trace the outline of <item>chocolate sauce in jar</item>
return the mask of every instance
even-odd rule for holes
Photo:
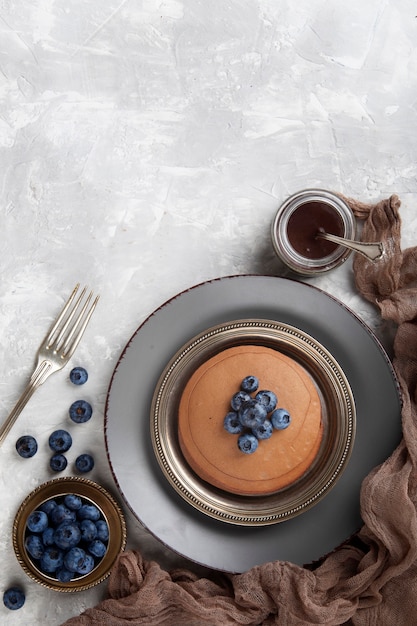
[[[329,255],[337,249],[337,244],[323,239],[317,236],[320,230],[343,237],[344,235],[344,226],[341,217],[333,207],[323,202],[317,201],[309,201],[299,206],[293,211],[288,220],[287,227],[287,233],[288,239],[293,248],[301,255],[310,259],[318,259],[323,258]]]
[[[303,275],[313,275],[325,272],[338,266],[348,258],[351,250],[317,236],[320,231],[350,239],[354,239],[356,222],[351,209],[345,201],[337,195],[329,191],[321,189],[307,189],[291,195],[279,208],[271,226],[271,237],[276,254],[291,270]]]

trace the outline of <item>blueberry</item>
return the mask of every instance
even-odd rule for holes
[[[57,507],[57,503],[54,499],[50,499],[43,503],[39,506],[39,510],[43,511],[49,516],[53,508]]]
[[[83,560],[78,562],[77,573],[82,574],[80,575],[85,575],[89,573],[93,570],[95,565],[94,558],[92,555],[86,553],[83,559]]]
[[[88,374],[86,369],[82,367],[74,367],[70,372],[70,373],[69,377],[71,382],[76,385],[80,385],[84,384],[87,380],[88,378]]]
[[[240,422],[243,426],[251,429],[258,425],[262,424],[266,420],[267,416],[267,411],[264,405],[258,402],[254,399],[250,399],[250,400],[242,404],[238,414]]]
[[[48,525],[48,518],[47,514],[43,511],[39,510],[35,510],[28,516],[27,523],[27,527],[31,532],[40,533],[46,529]]]
[[[273,426],[275,429],[280,430],[286,429],[289,425],[291,421],[290,415],[288,411],[282,408],[277,408],[279,409],[274,410],[270,418]]]
[[[69,415],[72,421],[76,423],[85,423],[91,418],[92,414],[92,407],[87,401],[83,400],[78,400],[73,403],[70,407],[69,411]]]
[[[58,504],[52,511],[50,515],[50,519],[53,525],[57,526],[63,522],[68,521],[72,521],[70,522],[76,521],[76,513],[68,508],[63,504]]]
[[[50,468],[54,471],[59,472],[64,470],[67,466],[67,461],[66,457],[62,454],[60,453],[56,453],[51,457],[50,462]]]
[[[25,435],[20,437],[16,442],[16,449],[19,455],[24,458],[28,458],[32,457],[36,454],[38,447],[37,441],[34,437],[29,435]]]
[[[91,504],[84,504],[77,512],[77,516],[79,520],[90,519],[88,520],[97,521],[101,516],[100,511],[95,505]]]
[[[19,609],[24,605],[25,601],[25,595],[23,591],[20,587],[14,586],[9,588],[4,592],[3,597],[3,602],[6,608],[11,610],[15,610]]]
[[[241,390],[242,390],[249,393],[255,392],[258,388],[259,384],[259,381],[257,377],[252,375],[249,375],[244,378],[241,384]]]
[[[94,523],[97,529],[97,536],[100,540],[105,541],[109,540],[109,529],[107,524],[105,520],[98,520]]]
[[[253,433],[257,438],[262,440],[267,439],[271,437],[273,432],[273,427],[271,422],[267,419],[265,422],[261,424],[256,426],[252,429]]]
[[[258,446],[258,439],[252,434],[246,433],[239,436],[238,441],[238,446],[240,450],[244,453],[249,454],[255,452]]]
[[[107,548],[105,544],[101,541],[97,539],[94,539],[88,546],[88,551],[94,556],[98,558],[102,558],[106,552]]]
[[[78,547],[71,547],[66,553],[64,559],[64,564],[65,568],[72,572],[78,572],[78,569],[85,559],[86,553],[82,548]]]
[[[275,393],[271,391],[267,390],[263,390],[256,393],[255,399],[263,405],[266,409],[268,413],[274,410],[276,406],[277,402],[277,397]]]
[[[26,550],[32,558],[36,559],[40,559],[43,554],[44,550],[44,544],[39,535],[28,535],[25,539],[25,546]]]
[[[74,573],[65,568],[65,566],[60,567],[55,573],[56,577],[60,582],[65,583],[70,582],[74,577]]]
[[[55,529],[54,535],[54,540],[55,544],[58,548],[65,549],[71,548],[77,545],[81,538],[81,531],[77,523],[73,522],[64,522]]]
[[[67,508],[71,510],[78,510],[82,505],[82,501],[80,497],[74,494],[67,494],[64,499],[64,503]]]
[[[231,407],[234,411],[238,411],[244,402],[250,401],[251,397],[248,393],[241,390],[233,395],[231,401]]]
[[[62,429],[58,429],[51,434],[49,438],[49,445],[52,450],[56,452],[65,452],[69,450],[72,444],[72,439],[71,435],[67,431]]]
[[[243,428],[238,416],[237,412],[231,411],[225,416],[224,421],[224,427],[226,431],[232,434],[238,434],[242,432]]]
[[[50,546],[54,544],[54,528],[50,526],[49,526],[43,531],[42,536],[43,545],[46,547],[46,546]]]
[[[92,470],[94,466],[94,459],[91,455],[87,454],[82,454],[77,457],[75,464],[76,468],[79,472],[84,473],[88,472]]]
[[[41,570],[45,573],[54,573],[57,569],[62,567],[64,560],[64,552],[56,547],[54,546],[48,546],[45,550],[40,560],[40,566]]]
[[[99,522],[105,520],[98,520],[95,522],[89,519],[85,519],[80,522],[81,539],[85,541],[90,542],[98,536],[101,539],[103,539],[103,533],[100,537],[100,531],[98,526]]]

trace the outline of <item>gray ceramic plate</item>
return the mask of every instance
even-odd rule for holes
[[[106,445],[111,467],[120,491],[134,514],[159,540],[183,556],[207,566],[231,572],[242,572],[255,565],[279,559],[291,561],[301,565],[318,559],[339,545],[361,526],[359,503],[361,482],[369,471],[389,456],[401,438],[400,402],[398,387],[390,361],[377,339],[355,315],[336,299],[312,286],[283,278],[256,276],[234,276],[210,281],[183,292],[155,311],[139,328],[126,346],[116,367],[108,391],[105,420]],[[348,379],[356,404],[356,437],[349,463],[334,488],[317,504],[302,514],[279,524],[257,527],[235,526],[210,517],[190,506],[167,481],[154,454],[149,426],[152,397],[162,372],[173,355],[193,337],[213,326],[234,320],[252,318],[274,320],[291,325],[312,336],[330,352]]]

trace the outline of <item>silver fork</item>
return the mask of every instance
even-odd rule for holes
[[[93,292],[89,293],[85,299],[87,288],[83,288],[77,299],[75,299],[81,285],[77,284],[54,324],[53,324],[38,350],[36,367],[26,387],[12,411],[0,427],[0,446],[1,446],[18,417],[30,398],[39,386],[43,384],[50,375],[63,368],[68,362],[77,347],[98,302],[99,295],[92,302]]]

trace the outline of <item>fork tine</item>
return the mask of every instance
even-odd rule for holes
[[[55,350],[61,350],[67,330],[86,292],[87,288],[88,287],[84,287],[79,296],[71,311],[70,311],[66,320],[59,332],[58,336],[54,339],[53,343],[55,344]],[[92,294],[91,292],[87,300],[87,304],[91,298]]]
[[[77,283],[72,293],[67,301],[58,317],[49,331],[43,343],[49,346],[52,342],[52,340],[55,334],[59,329],[61,323],[64,318],[76,295],[81,284]]]
[[[69,359],[72,356],[82,337],[90,319],[94,311],[99,300],[99,296],[96,297],[87,313],[82,321],[83,316],[90,301],[92,296],[92,292],[91,292],[75,324],[71,332],[64,345],[63,350],[63,356]],[[74,333],[78,330],[77,334],[74,337]]]

